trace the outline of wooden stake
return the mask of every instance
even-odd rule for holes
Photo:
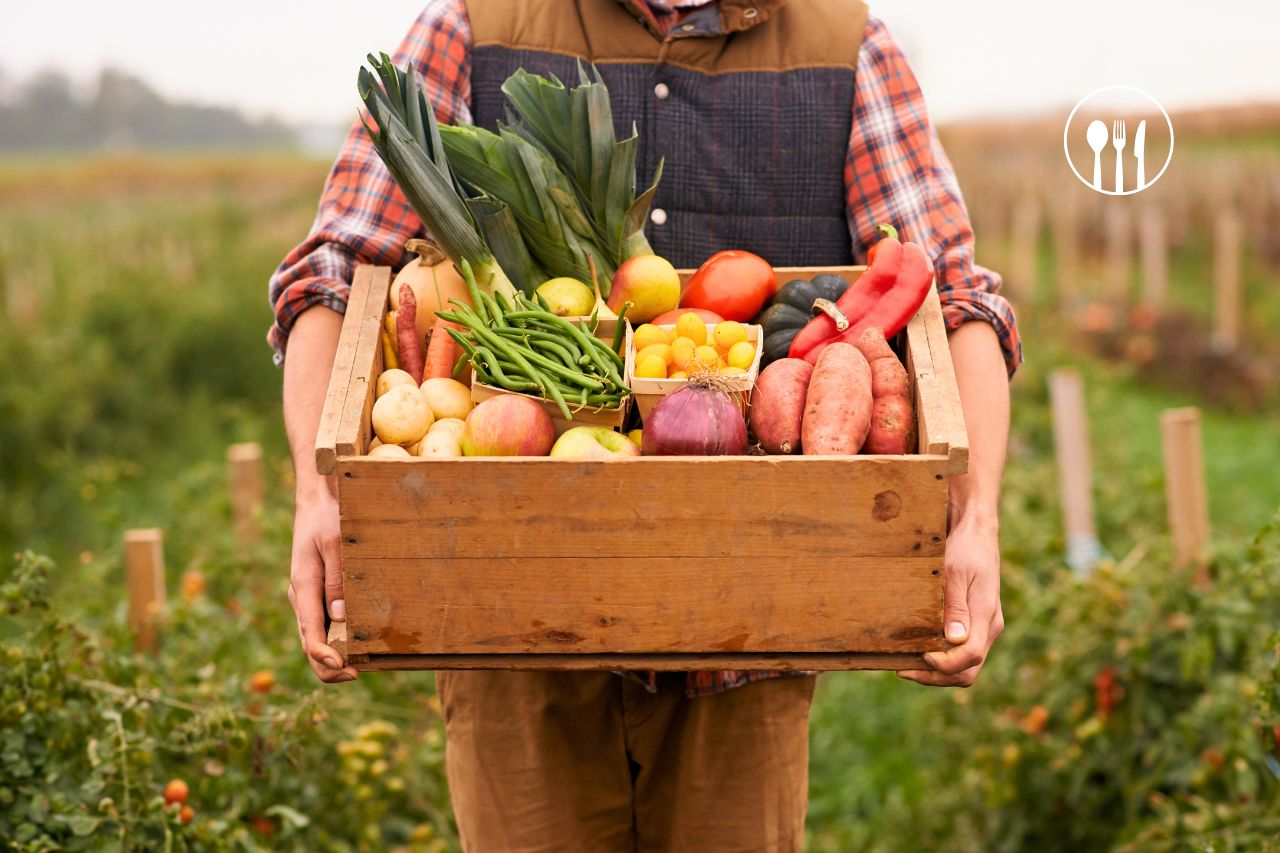
[[[1233,208],[1227,208],[1217,215],[1214,233],[1213,281],[1215,296],[1214,325],[1211,343],[1218,351],[1233,351],[1239,346],[1241,303],[1241,235],[1242,227],[1239,215]]]
[[[1168,273],[1165,218],[1162,209],[1150,206],[1143,209],[1139,224],[1142,272],[1142,292],[1141,301],[1144,305],[1157,309],[1162,309],[1166,301],[1168,285]]]
[[[1075,369],[1058,369],[1051,373],[1049,379],[1055,452],[1059,476],[1067,549],[1067,562],[1078,575],[1088,575],[1103,553],[1096,534],[1091,489],[1091,460],[1082,377]]]
[[[1013,297],[1028,300],[1034,298],[1037,275],[1040,221],[1041,216],[1039,202],[1033,195],[1026,195],[1019,200],[1013,212],[1008,280]]]
[[[158,528],[127,530],[124,535],[126,578],[129,598],[128,623],[135,636],[135,648],[141,651],[154,651],[156,644],[156,634],[154,620],[163,606],[165,598],[163,543],[163,531]]]
[[[1106,269],[1104,280],[1106,289],[1103,299],[1120,304],[1127,304],[1129,300],[1132,234],[1132,222],[1128,208],[1122,205],[1110,205],[1108,210],[1105,241],[1106,249]]]
[[[243,547],[256,541],[260,533],[257,515],[263,505],[264,495],[262,464],[262,447],[256,443],[232,444],[227,451],[230,490],[236,542]]]
[[[1174,544],[1176,564],[1181,567],[1194,566],[1196,585],[1207,585],[1209,580],[1205,551],[1210,535],[1203,465],[1200,413],[1198,408],[1167,409],[1161,416],[1165,481],[1168,521]]]
[[[1079,297],[1080,277],[1078,205],[1072,192],[1064,192],[1050,207],[1050,213],[1055,262],[1055,279],[1056,301],[1059,307],[1068,307]]]

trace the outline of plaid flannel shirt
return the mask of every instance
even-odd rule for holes
[[[856,255],[863,256],[874,240],[876,223],[893,222],[904,240],[919,242],[934,260],[945,322],[950,330],[971,319],[987,322],[996,330],[1010,377],[1023,359],[1013,308],[1000,293],[1000,276],[974,263],[974,236],[953,169],[930,122],[919,85],[901,50],[880,20],[869,18],[855,71],[852,130],[844,170],[849,225]],[[405,262],[404,242],[421,231],[422,224],[384,167],[358,121],[350,131],[325,184],[317,217],[307,238],[286,256],[269,283],[275,321],[267,336],[278,364],[282,364],[289,331],[299,314],[317,304],[344,313],[356,263],[398,266]],[[464,0],[429,0],[394,56],[397,65],[412,64],[419,69],[440,122],[470,123],[470,29]],[[687,692],[692,696],[717,693],[779,672],[709,671],[688,674]]]

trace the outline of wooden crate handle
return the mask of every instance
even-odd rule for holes
[[[952,474],[964,474],[968,468],[969,444],[942,309],[936,287],[932,287],[924,303],[907,326],[909,356],[916,384],[916,399],[919,430],[919,453],[946,456],[949,460],[948,471]]]
[[[372,342],[366,339],[370,325],[381,323],[390,285],[390,268],[357,265],[343,322],[322,415],[316,438],[315,453],[317,472],[325,475],[335,473],[341,444],[350,442],[352,432],[349,397],[353,404],[369,386],[371,367],[357,370],[361,357],[371,349],[378,353],[380,327],[374,329]],[[363,377],[358,389],[353,381],[356,376]]]

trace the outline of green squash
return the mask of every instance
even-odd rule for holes
[[[799,279],[788,282],[778,290],[766,308],[755,318],[754,323],[762,326],[764,339],[761,360],[762,366],[778,359],[785,357],[792,341],[799,332],[814,316],[814,305],[816,300],[826,300],[833,303],[847,290],[849,283],[839,275],[821,274],[810,280]]]

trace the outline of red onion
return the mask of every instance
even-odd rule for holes
[[[715,378],[694,375],[686,386],[666,396],[658,403],[645,420],[642,436],[642,455],[650,456],[745,455],[747,450],[747,428],[741,410],[728,393],[716,385]]]

